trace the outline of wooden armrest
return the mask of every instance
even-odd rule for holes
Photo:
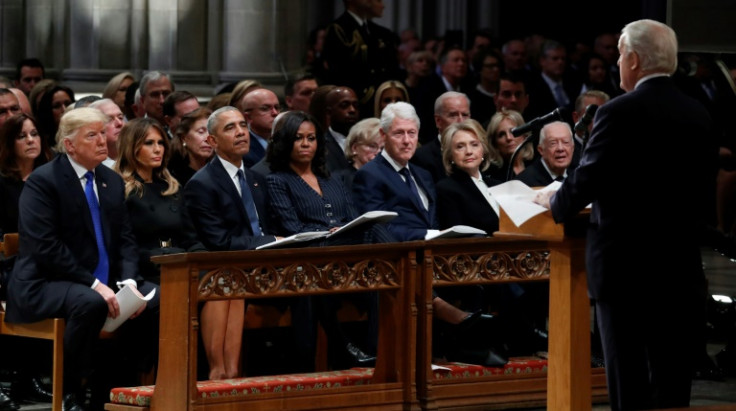
[[[7,233],[3,235],[3,240],[0,246],[0,252],[2,252],[5,257],[10,257],[16,255],[18,252],[18,233]]]

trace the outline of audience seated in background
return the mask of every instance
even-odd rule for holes
[[[318,87],[317,81],[314,75],[310,74],[302,74],[295,77],[290,77],[287,81],[284,87],[284,99],[288,110],[296,110],[308,112],[310,103],[315,91]]]
[[[377,118],[367,118],[361,120],[351,127],[345,142],[345,156],[352,167],[338,171],[332,175],[341,180],[347,192],[351,192],[352,188],[352,182],[355,172],[374,158],[382,150],[384,145],[380,133],[380,120]]]
[[[15,87],[21,89],[27,96],[37,83],[44,79],[45,75],[45,70],[44,66],[40,60],[36,58],[29,58],[19,61],[16,67],[16,72]]]
[[[171,146],[169,158],[168,169],[183,187],[199,169],[203,168],[208,161],[212,158],[214,151],[208,141],[207,121],[212,112],[209,108],[200,108],[183,116],[175,132],[175,136],[170,145]]]
[[[150,71],[141,78],[138,90],[140,94],[140,103],[136,102],[136,104],[146,116],[157,120],[162,126],[166,125],[163,109],[164,102],[168,95],[175,91],[175,85],[169,74],[158,71]],[[142,117],[142,115],[136,115],[136,117]]]
[[[561,181],[565,179],[568,174],[567,170],[571,163],[573,154],[574,146],[571,127],[566,123],[561,121],[557,121],[545,125],[539,132],[540,140],[537,148],[541,156],[536,159],[520,173],[515,177],[530,187],[543,187],[548,185],[555,181]]]
[[[21,112],[22,112],[28,115],[33,115],[33,113],[28,96],[25,95],[20,89],[16,88],[8,88],[16,97],[20,106]]]
[[[123,72],[118,74],[109,80],[102,93],[102,98],[107,98],[112,100],[119,107],[122,112],[125,112],[125,99],[127,90],[135,81],[133,74],[129,72]]]
[[[326,162],[327,170],[331,172],[336,172],[343,169],[348,169],[350,166],[344,155],[345,145],[345,141],[350,129],[360,118],[360,105],[356,94],[351,88],[340,86],[331,90],[326,94],[325,101],[325,116],[328,127],[325,132],[326,150]]]
[[[2,126],[6,120],[13,116],[17,115],[21,113],[21,107],[19,103],[18,99],[11,90],[4,88],[0,88],[0,126]]]
[[[375,93],[374,108],[374,115],[376,118],[380,118],[381,112],[386,105],[399,101],[410,102],[408,92],[403,84],[397,81],[390,80],[380,84]]]
[[[105,135],[107,143],[107,159],[102,163],[112,169],[118,157],[118,139],[125,122],[124,116],[118,105],[110,99],[106,98],[90,103],[89,107],[98,109],[108,116],[109,120],[105,129]]]
[[[415,155],[412,157],[411,162],[430,172],[435,183],[447,176],[444,168],[442,158],[442,148],[441,135],[451,124],[463,121],[469,119],[471,111],[469,98],[463,93],[453,91],[449,91],[440,95],[436,100],[434,106],[434,123],[438,132],[434,139],[427,142],[417,149]],[[429,124],[425,124],[425,127],[431,128]]]
[[[510,164],[511,158],[513,154],[524,140],[526,136],[514,136],[511,132],[512,128],[525,124],[524,120],[520,113],[516,111],[503,109],[492,116],[487,129],[486,135],[492,147],[498,151],[503,161],[501,167],[495,170],[491,170],[492,176],[496,179],[504,182],[513,178],[524,170],[527,165],[533,161],[534,157],[533,145],[527,144],[521,148],[514,159],[514,163]]]
[[[165,98],[163,105],[164,124],[168,139],[174,138],[176,130],[183,116],[194,111],[200,107],[199,101],[195,95],[188,91],[182,90],[172,92]]]
[[[275,93],[268,89],[264,88],[257,88],[245,94],[242,100],[242,112],[248,124],[250,145],[250,150],[244,159],[245,166],[249,168],[260,161],[265,155],[267,146],[269,145],[274,119],[281,112],[281,108],[278,98]]]
[[[0,235],[18,232],[19,198],[26,180],[32,171],[52,158],[52,151],[38,133],[34,119],[24,112],[7,119],[0,127]],[[3,352],[22,352],[29,350],[38,354],[31,356],[6,356],[3,362],[3,370],[8,372],[12,379],[9,391],[0,390],[0,404],[6,403],[3,409],[12,409],[13,402],[19,404],[27,400],[48,402],[52,399],[49,391],[38,376],[46,373],[50,359],[45,342],[38,340],[21,340],[2,336]],[[15,258],[0,260],[0,301],[5,301],[8,280]]]
[[[50,146],[56,147],[56,135],[60,120],[66,109],[66,107],[75,102],[75,96],[73,91],[68,87],[61,85],[55,85],[43,93],[38,105],[37,110],[33,113],[37,120],[38,130],[43,138],[45,138]]]
[[[500,56],[491,50],[484,50],[477,54],[472,63],[478,78],[478,83],[473,90],[469,91],[469,97],[472,103],[472,108],[471,112],[472,118],[482,124],[486,123],[496,111],[495,98],[499,90],[500,77],[503,72],[503,64]]]

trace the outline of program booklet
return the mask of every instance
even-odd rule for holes
[[[147,295],[142,298],[138,296],[127,283],[123,288],[119,290],[116,294],[120,310],[120,313],[117,318],[108,317],[103,327],[103,331],[113,333],[119,326],[133,315],[143,304],[152,299],[155,294],[156,290],[153,290]]]
[[[462,225],[455,225],[455,226],[442,230],[435,234],[427,237],[426,240],[429,240],[447,238],[466,237],[468,236],[481,235],[485,236],[488,234],[484,231],[470,226]]]
[[[376,210],[367,212],[340,227],[339,229],[331,233],[327,231],[304,232],[295,234],[257,247],[256,250],[279,247],[290,244],[310,241],[319,238],[328,238],[337,234],[348,231],[358,226],[368,223],[384,223],[389,221],[398,216],[397,212]]]

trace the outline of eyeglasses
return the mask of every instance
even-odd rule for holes
[[[244,111],[249,112],[250,112],[254,110],[257,110],[263,113],[267,113],[271,112],[275,110],[277,113],[281,113],[281,108],[279,104],[274,104],[276,105],[262,105],[255,108],[249,108]]]
[[[460,119],[464,120],[470,118],[470,113],[464,112],[452,112],[444,114],[445,117],[453,119]]]
[[[554,148],[558,146],[558,145],[564,148],[564,147],[568,147],[572,145],[572,141],[568,140],[548,140],[544,142],[545,146],[552,148]]]
[[[21,112],[20,106],[16,105],[14,105],[9,107],[4,108],[0,108],[0,116],[6,115],[13,115]]]
[[[363,144],[359,144],[364,147],[365,147],[368,152],[373,153],[377,153],[381,151],[383,149],[377,144],[369,144],[365,143]]]

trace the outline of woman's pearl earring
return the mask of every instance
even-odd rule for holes
[[[182,144],[184,148],[185,147],[188,145],[185,143]]]

